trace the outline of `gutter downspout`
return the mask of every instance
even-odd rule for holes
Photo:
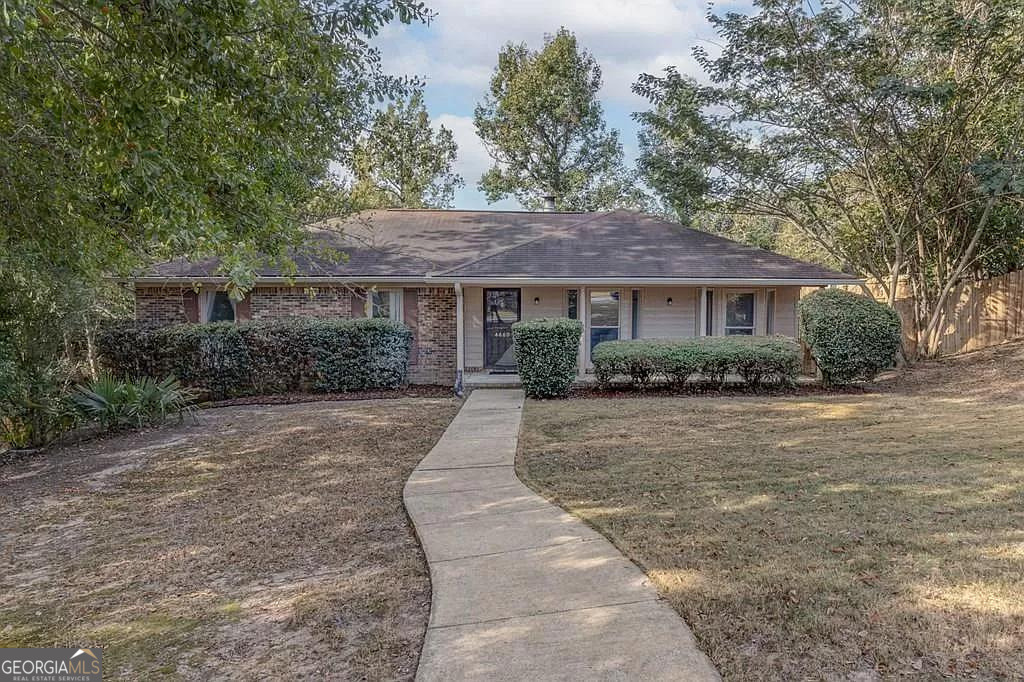
[[[456,298],[456,370],[455,393],[458,397],[463,395],[463,386],[465,343],[464,324],[465,326],[464,313],[464,297],[461,283],[455,282],[454,287]]]

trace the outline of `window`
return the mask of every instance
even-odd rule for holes
[[[768,336],[774,334],[775,299],[775,290],[768,290],[766,294],[766,309],[765,332]]]
[[[235,321],[235,304],[226,291],[207,291],[202,294],[201,300],[203,304],[204,318],[207,322]]]
[[[368,317],[389,319],[397,321],[402,321],[402,294],[401,290],[371,290],[367,292],[366,313]]]
[[[725,335],[754,335],[754,319],[755,297],[753,293],[733,293],[726,296],[726,312]]]
[[[579,311],[578,306],[579,300],[579,291],[576,289],[570,289],[566,291],[567,299],[567,317],[570,319],[579,319]]]
[[[590,344],[591,352],[598,343],[605,341],[619,339],[619,303],[620,295],[618,291],[591,291],[590,296]]]
[[[707,288],[706,293],[706,298],[705,311],[706,315],[705,330],[705,336],[714,336],[714,299],[713,290]]]

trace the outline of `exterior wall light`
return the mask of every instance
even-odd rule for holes
[[[669,306],[673,305],[673,299],[672,297],[668,297],[666,300],[666,304]]]
[[[540,302],[540,298],[539,297],[535,297],[533,300],[534,305],[539,305]]]

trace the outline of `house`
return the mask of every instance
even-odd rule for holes
[[[797,335],[796,305],[801,287],[855,283],[858,278],[631,211],[583,213],[432,210],[378,210],[311,228],[311,252],[295,255],[299,275],[290,278],[277,269],[264,269],[244,301],[234,302],[226,295],[216,260],[163,262],[134,280],[136,319],[159,324],[228,320],[258,320],[297,316],[337,317],[380,316],[405,322],[415,333],[409,376],[414,383],[460,384],[464,373],[515,371],[510,325],[521,319],[561,316],[583,320],[585,328],[580,350],[580,368],[589,368],[592,348],[602,340],[730,335]]]

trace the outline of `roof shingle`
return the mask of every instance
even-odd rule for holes
[[[331,247],[346,254],[348,259],[340,261],[313,253],[295,255],[299,276],[353,279],[383,277],[466,279],[507,278],[630,278],[855,280],[852,276],[634,212],[621,210],[598,213],[545,213],[427,210],[382,210],[368,212],[310,230],[311,244]],[[212,259],[193,263],[180,260],[157,265],[143,276],[147,278],[202,278],[216,276],[217,261]],[[268,267],[257,274],[264,277],[281,277],[282,272]]]

